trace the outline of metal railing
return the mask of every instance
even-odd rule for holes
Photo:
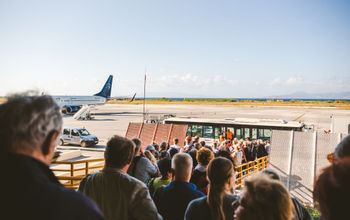
[[[104,160],[103,158],[97,159],[74,161],[57,161],[52,164],[55,165],[66,165],[66,168],[58,168],[52,167],[51,169],[56,175],[58,179],[65,187],[74,189],[78,188],[81,180],[87,175],[92,172],[96,172],[104,167]],[[254,173],[256,173],[266,168],[267,168],[268,156],[265,156],[250,162],[242,164],[236,167],[236,176],[235,189],[239,189],[243,187],[245,178]]]
[[[240,165],[236,167],[236,176],[235,189],[239,189],[243,187],[245,178],[254,173],[256,173],[266,168],[267,168],[268,160],[268,156],[267,156],[256,159],[255,161],[248,162]]]
[[[105,159],[102,158],[98,159],[94,159],[75,161],[56,161],[51,165],[62,165],[63,167],[64,168],[59,168],[51,167],[51,171],[52,170],[63,185],[68,188],[77,189],[79,186],[81,180],[87,175],[92,172],[96,172],[104,167],[104,160]]]

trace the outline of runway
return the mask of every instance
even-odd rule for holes
[[[330,129],[331,123],[331,115],[341,116],[350,119],[349,110],[345,110],[333,108],[314,108],[292,107],[288,108],[284,107],[239,107],[204,105],[146,105],[146,112],[150,114],[173,114],[177,116],[188,116],[202,118],[215,118],[219,119],[230,118],[253,118],[276,119],[282,119],[288,121],[299,120],[308,125],[313,125],[315,130],[321,131]],[[91,110],[92,115],[95,119],[88,121],[77,121],[70,115],[65,115],[63,126],[76,127],[84,127],[100,139],[98,146],[81,149],[79,146],[59,146],[58,150],[81,150],[84,155],[90,155],[94,157],[103,157],[104,147],[109,138],[114,135],[124,136],[126,132],[129,122],[142,122],[143,116],[143,109],[142,105],[124,104],[105,104],[107,105],[98,106]]]

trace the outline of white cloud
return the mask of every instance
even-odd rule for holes
[[[281,78],[279,77],[275,78],[271,81],[271,83],[269,84],[274,85],[280,84],[281,80]]]
[[[298,76],[296,77],[292,77],[287,79],[286,82],[287,85],[294,85],[300,83],[304,81],[303,77]]]

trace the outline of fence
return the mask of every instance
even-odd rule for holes
[[[244,179],[250,175],[254,173],[256,173],[266,168],[267,168],[268,162],[268,156],[264,156],[266,157],[262,157],[250,162],[242,164],[241,165],[236,167],[236,176],[235,189],[239,189],[243,187],[244,185]]]
[[[102,158],[100,159],[95,159],[75,161],[57,161],[52,164],[51,170],[52,170],[63,185],[68,188],[77,189],[79,185],[81,180],[87,175],[92,172],[96,172],[104,167],[104,159]],[[60,168],[55,168],[58,167]]]
[[[92,160],[69,161],[57,161],[51,165],[55,165],[66,166],[63,168],[58,168],[52,167],[51,170],[55,173],[57,177],[64,186],[68,188],[77,189],[79,186],[81,180],[87,175],[92,172],[96,172],[104,167],[104,159],[90,159]],[[236,181],[235,188],[238,189],[242,188],[244,185],[244,179],[250,175],[259,172],[267,167],[268,157],[262,157],[250,162],[242,164],[236,167]]]
[[[304,203],[313,204],[313,199],[312,195],[314,183],[321,170],[329,164],[326,158],[327,154],[333,152],[336,146],[346,135],[338,133],[333,133],[327,134],[319,132],[303,132],[285,131],[273,130],[271,138],[271,151],[269,157],[269,166],[277,171],[280,176],[282,181],[293,196]]]

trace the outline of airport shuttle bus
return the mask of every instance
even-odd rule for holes
[[[223,119],[205,119],[201,118],[181,117],[174,117],[163,120],[164,124],[187,124],[188,126],[187,135],[192,137],[197,136],[206,140],[207,141],[211,141],[219,139],[220,132],[224,134],[229,130],[233,133],[233,138],[242,139],[250,138],[252,140],[259,139],[266,140],[270,139],[272,130],[286,130],[303,131],[304,125],[303,123],[293,121],[289,122],[284,120],[266,119],[259,119],[241,118],[229,119],[231,118]]]

